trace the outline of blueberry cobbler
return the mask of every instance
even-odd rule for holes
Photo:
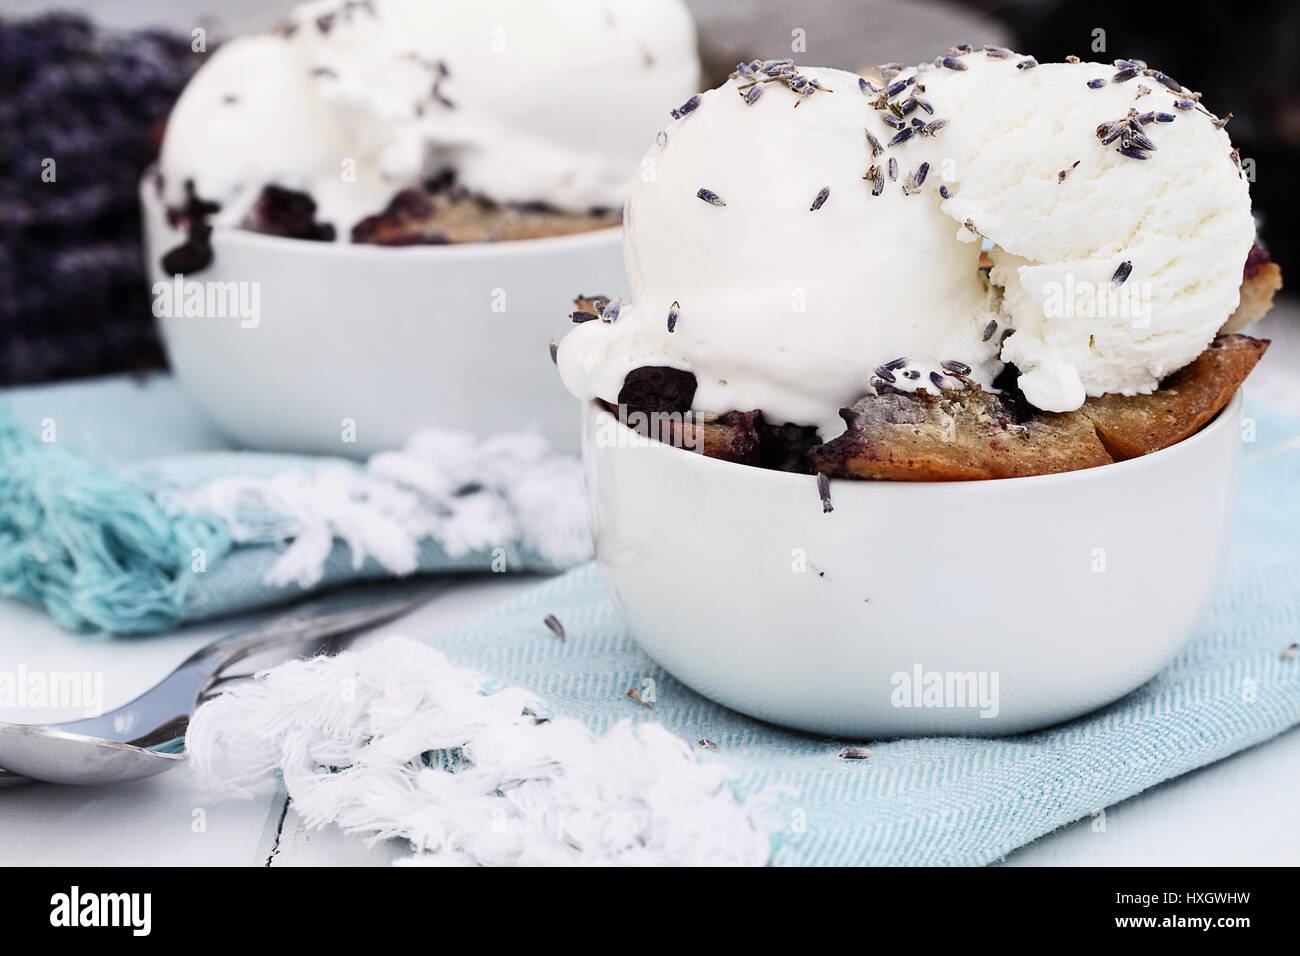
[[[656,128],[659,103],[686,98],[699,87],[694,25],[682,0],[503,0],[489,5],[440,0],[320,0],[296,7],[286,22],[272,32],[230,40],[216,49],[182,94],[168,121],[156,180],[173,225],[186,231],[187,240],[165,256],[167,272],[195,272],[211,262],[210,230],[224,226],[302,240],[397,245],[456,243],[556,236],[615,226],[644,141]]]
[[[552,352],[569,391],[617,411],[638,428],[656,419],[654,436],[732,461],[830,477],[896,480],[961,480],[1024,476],[1088,468],[1147,454],[1193,435],[1222,409],[1269,344],[1238,332],[1270,308],[1282,276],[1257,241],[1246,176],[1225,127],[1192,90],[1141,60],[1049,63],[1004,48],[962,45],[921,66],[883,65],[871,76],[797,66],[789,60],[743,62],[724,85],[678,105],[646,156],[656,175],[636,182],[625,212],[625,253],[631,290],[626,298],[582,297],[572,313],[574,328]]]

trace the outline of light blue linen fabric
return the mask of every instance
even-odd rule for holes
[[[703,737],[719,744],[720,754],[701,752],[701,759],[723,760],[738,772],[736,791],[745,798],[776,784],[793,792],[778,801],[783,827],[774,837],[774,862],[781,864],[972,865],[992,863],[1022,844],[1164,781],[1271,738],[1300,722],[1300,657],[1286,653],[1300,632],[1300,421],[1248,403],[1258,440],[1246,448],[1236,532],[1219,595],[1187,648],[1156,678],[1117,703],[1072,722],[1035,733],[996,739],[942,738],[865,742],[874,753],[864,761],[837,757],[845,743],[791,732],[741,716],[690,691],[641,653],[614,609],[593,564],[573,571],[482,617],[431,639],[452,661],[531,689],[559,714],[581,718],[599,732],[621,719],[659,721],[692,743]],[[646,678],[654,679],[657,699],[651,712],[625,695]],[[554,613],[566,629],[566,640],[558,640],[542,622]]]

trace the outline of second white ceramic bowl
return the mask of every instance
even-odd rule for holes
[[[538,240],[399,248],[293,240],[227,228],[213,231],[214,264],[190,277],[206,291],[232,289],[249,303],[256,288],[257,324],[236,315],[185,315],[179,308],[163,309],[159,320],[173,372],[215,423],[236,440],[254,448],[358,456],[401,445],[419,427],[465,429],[484,435],[536,426],[559,447],[577,450],[577,408],[548,358],[549,340],[563,336],[576,294],[618,294],[625,284],[619,228]],[[168,222],[150,175],[140,185],[150,283],[175,282],[161,270],[161,256],[184,239]]]
[[[583,449],[596,556],[615,601],[641,647],[672,674],[706,696],[753,717],[817,733],[864,738],[933,734],[1002,734],[1038,728],[1075,717],[1115,700],[1153,677],[1188,641],[1214,589],[1231,528],[1241,441],[1239,393],[1210,426],[1176,446],[1139,459],[1083,471],[1029,478],[947,483],[832,481],[833,511],[824,514],[814,478],[725,462],[641,438],[595,404],[585,410]]]

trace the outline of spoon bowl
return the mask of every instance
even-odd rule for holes
[[[0,724],[0,788],[36,781],[78,785],[96,785],[129,782],[162,773],[184,761],[184,739],[190,717],[199,704],[227,683],[252,677],[226,673],[233,664],[270,650],[294,649],[309,656],[372,627],[400,616],[429,599],[442,586],[421,585],[414,592],[411,585],[352,588],[305,604],[250,631],[229,635],[199,649],[154,687],[120,707],[98,716],[52,725]]]

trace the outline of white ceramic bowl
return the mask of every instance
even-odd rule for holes
[[[214,263],[190,278],[216,290],[234,281],[250,303],[255,282],[260,316],[255,326],[239,316],[161,314],[158,318],[175,375],[220,428],[242,444],[272,450],[361,455],[398,446],[418,427],[463,428],[483,435],[535,426],[560,447],[577,450],[577,411],[548,357],[549,340],[562,336],[576,294],[619,293],[625,284],[619,228],[539,240],[394,248],[283,239],[227,228],[213,231]],[[184,237],[169,225],[150,175],[140,185],[150,283],[166,281],[159,259]],[[355,422],[355,442],[343,442],[345,419]]]
[[[831,481],[832,512],[824,514],[814,478],[725,462],[638,437],[595,404],[585,409],[583,448],[596,557],[618,607],[644,650],[684,683],[731,708],[761,719],[817,733],[864,738],[933,734],[1005,734],[1051,725],[1105,705],[1141,685],[1167,664],[1187,641],[1212,594],[1231,527],[1239,459],[1241,394],[1198,435],[1154,455],[1094,469],[1041,477],[949,483]]]

